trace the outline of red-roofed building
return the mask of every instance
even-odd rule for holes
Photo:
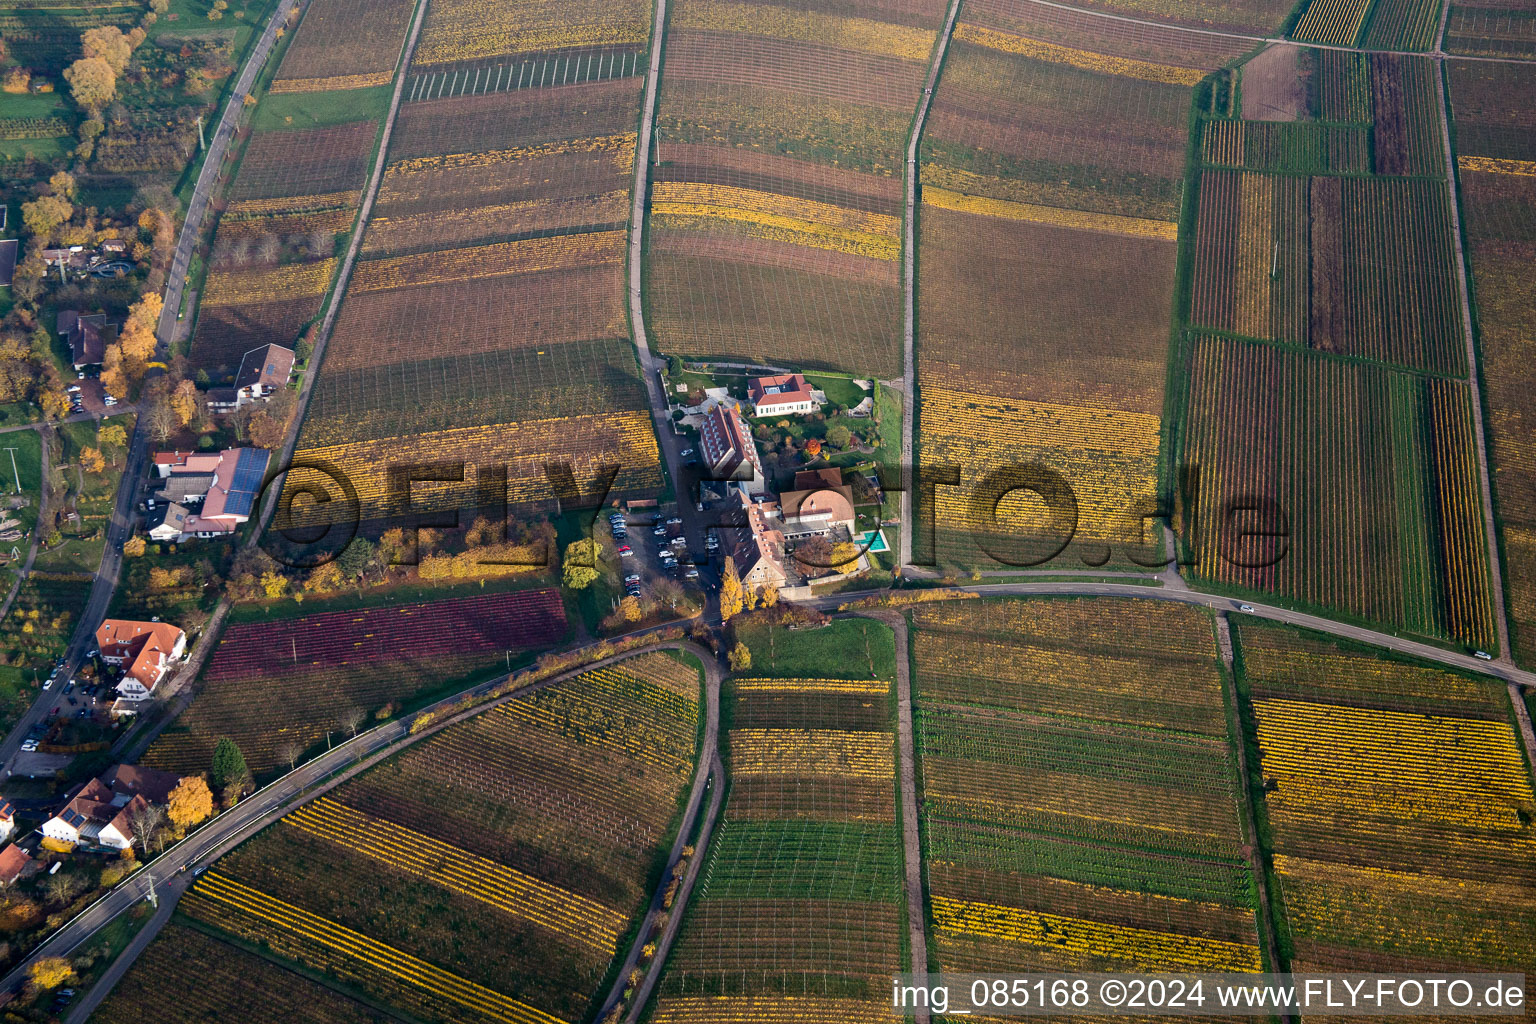
[[[32,859],[27,852],[13,843],[0,850],[0,885],[10,886],[20,877],[28,866],[32,863]]]
[[[748,384],[749,398],[753,406],[753,415],[758,417],[775,415],[802,414],[816,411],[817,405],[812,394],[812,389],[801,373],[752,378]]]
[[[134,766],[118,766],[106,774],[90,781],[79,789],[56,815],[44,823],[41,830],[45,838],[61,844],[126,849],[134,842],[133,818],[136,811],[154,804],[164,804],[180,778],[172,774]]]
[[[735,406],[717,405],[704,415],[700,431],[700,461],[713,479],[743,482],[750,493],[763,493],[766,489],[766,477],[751,433]]]
[[[773,527],[773,516],[777,507],[773,502],[758,503],[743,495],[739,495],[745,515],[747,528],[737,532],[737,540],[730,553],[734,561],[738,576],[744,586],[755,589],[780,587],[789,579],[784,564],[784,535]]]
[[[186,652],[186,636],[181,629],[168,623],[107,619],[97,628],[96,639],[102,660],[108,664],[125,666],[125,674],[117,687],[118,694],[129,700],[145,700],[169,670],[172,664]]]

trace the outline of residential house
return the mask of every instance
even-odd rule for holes
[[[748,383],[748,395],[756,417],[779,415],[802,414],[814,412],[818,407],[812,393],[812,389],[801,373],[787,374],[753,378]]]
[[[767,489],[766,477],[751,432],[735,406],[721,404],[711,409],[704,415],[700,429],[700,462],[713,479],[736,481],[743,485],[745,491],[751,494],[765,493]]]
[[[156,474],[162,481],[156,492],[156,500],[182,506],[186,514],[180,518],[181,533],[173,537],[169,532],[176,519],[169,514],[152,519],[150,528],[158,530],[154,538],[161,540],[183,540],[192,537],[210,538],[231,535],[249,519],[266,473],[270,452],[257,448],[238,448],[215,453],[161,452],[152,456]]]
[[[103,775],[84,784],[54,816],[44,823],[41,830],[45,838],[64,845],[107,848],[120,850],[129,848],[135,840],[133,821],[136,812],[149,806],[166,803],[179,778],[172,774],[140,767],[120,765]]]
[[[737,573],[744,586],[751,588],[778,588],[787,581],[789,574],[785,567],[784,535],[774,527],[773,518],[777,508],[772,502],[756,503],[744,494],[739,494],[739,498],[746,518],[746,529],[736,530],[736,541],[729,552],[734,560]]]
[[[269,344],[245,353],[232,387],[209,390],[207,394],[210,412],[228,413],[252,403],[265,401],[274,393],[287,385],[293,370],[295,355],[293,350],[276,344]]]
[[[146,523],[148,536],[153,540],[163,543],[177,541],[187,532],[186,527],[189,511],[185,506],[174,502],[159,505],[150,513]]]
[[[83,315],[75,310],[61,310],[56,317],[56,332],[70,346],[72,365],[78,370],[103,363],[107,346],[115,340],[119,329],[117,325],[109,323],[106,314]]]
[[[181,629],[168,623],[105,619],[95,633],[101,659],[108,664],[124,667],[124,676],[115,689],[122,697],[129,700],[145,700],[186,650],[186,635]]]
[[[0,850],[0,885],[9,886],[15,883],[33,862],[29,854],[15,843],[11,843]]]

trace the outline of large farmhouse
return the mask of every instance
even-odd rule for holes
[[[186,649],[186,635],[181,629],[168,623],[107,619],[97,628],[96,639],[101,659],[108,664],[124,666],[124,675],[116,689],[123,698],[132,701],[147,699],[175,661],[182,657]]]
[[[741,415],[733,405],[719,404],[705,414],[700,430],[700,462],[714,479],[735,481],[743,485],[748,492],[754,494],[764,493],[767,488],[766,476],[751,433]]]
[[[147,768],[119,765],[81,787],[55,815],[43,824],[41,831],[46,839],[62,846],[84,846],[122,850],[130,848],[135,840],[134,819],[136,811],[168,802],[170,794],[180,780],[176,775]]]
[[[757,417],[809,413],[817,409],[812,389],[801,373],[788,374],[753,378],[749,381],[748,390],[749,398],[753,406],[753,415]]]
[[[270,455],[266,449],[238,448],[215,453],[162,452],[154,454],[153,463],[161,481],[156,492],[157,507],[148,524],[150,538],[160,541],[173,541],[196,537],[206,538],[232,535],[249,518],[262,483]]]

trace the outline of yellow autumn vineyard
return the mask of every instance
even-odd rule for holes
[[[618,263],[622,261],[625,233],[619,229],[530,239],[367,261],[360,264],[350,280],[349,291],[359,293],[422,285],[455,283],[472,280]]]
[[[885,779],[892,778],[894,765],[889,734],[877,732],[801,729],[740,729],[731,732],[732,767],[739,775],[778,774],[838,774]]]
[[[1012,400],[955,390],[931,382],[922,391],[923,420],[926,424],[925,463],[963,466],[970,482],[980,481],[997,466],[1036,461],[1062,474],[1077,495],[1078,537],[1102,540],[1140,540],[1140,523],[1131,513],[1155,495],[1160,432],[1160,417],[1127,411]],[[949,527],[988,529],[992,524],[978,521],[972,510],[972,495],[965,487],[938,487],[935,499],[939,523]],[[1003,533],[1022,534],[1044,530],[1048,521],[1040,508],[1009,498],[998,511],[998,526]]]
[[[1192,86],[1199,83],[1206,75],[1205,70],[1181,67],[1107,55],[1048,42],[1044,42],[969,23],[960,23],[954,30],[953,37],[958,40],[997,51],[1052,63],[1063,64],[1087,70],[1158,83]]]
[[[883,696],[889,692],[889,685],[883,682],[821,679],[736,679],[732,684],[738,693],[777,692],[839,694]]]
[[[655,224],[660,228],[708,230],[712,221],[724,221],[741,226],[749,236],[787,241],[792,243],[891,261],[900,258],[899,219],[893,216],[863,212],[830,204],[751,189],[709,184],[658,182],[654,187],[651,208]]]
[[[645,43],[649,33],[649,4],[644,0],[527,0],[511,5],[495,0],[437,0],[432,6],[413,60],[416,65],[425,66],[473,60],[488,57],[585,47],[635,45]]]
[[[322,798],[283,818],[285,824],[345,846],[393,867],[494,906],[506,912],[556,932],[571,941],[587,944],[606,954],[612,954],[627,923],[625,916],[595,901],[489,860],[456,848],[433,837],[360,812],[327,798]]]
[[[1521,176],[1536,176],[1536,161],[1462,155],[1457,158],[1458,169],[1465,172],[1479,172]]]
[[[265,215],[320,210],[336,207],[356,207],[360,200],[360,190],[350,189],[330,193],[263,199],[250,199],[231,201],[226,208],[225,216]]]
[[[1295,39],[1327,44],[1347,46],[1354,43],[1371,7],[1371,0],[1313,0],[1292,34]]]
[[[214,306],[261,302],[276,302],[322,294],[329,286],[337,261],[333,258],[314,262],[251,270],[216,272],[210,275],[200,300],[203,305]]]
[[[1025,203],[964,194],[937,187],[924,187],[923,204],[942,209],[1047,225],[1139,237],[1177,241],[1178,224],[1172,222]]]
[[[393,80],[393,71],[379,71],[368,73],[325,77],[279,79],[274,81],[269,91],[273,93],[305,93],[339,91],[374,87],[387,84]]]
[[[719,0],[698,0],[685,5],[672,17],[675,28],[741,33],[795,41],[812,42],[847,50],[920,61],[928,59],[937,35],[934,31],[886,23],[858,17],[844,17],[771,5],[723,2]]]
[[[337,952],[346,959],[391,976],[479,1014],[510,1024],[566,1024],[560,1019],[453,974],[346,927],[265,894],[215,872],[207,872],[181,905],[193,916],[211,920],[239,934],[262,937],[277,950],[302,961],[314,945]],[[259,927],[263,924],[271,926],[271,931]]]
[[[1145,968],[1256,972],[1262,968],[1257,946],[1111,924],[935,895],[932,900],[935,925],[941,932],[1007,941],[1090,957],[1115,959]]]
[[[1536,811],[1536,800],[1517,738],[1509,724],[1294,701],[1261,699],[1254,702],[1264,770],[1276,782],[1270,801],[1278,818],[1311,812],[1331,816],[1353,810],[1512,832],[1524,829],[1523,818]]]
[[[365,516],[380,516],[397,507],[400,497],[391,490],[387,466],[403,461],[466,461],[472,465],[508,465],[509,501],[550,504],[555,496],[544,467],[549,463],[569,462],[577,485],[584,488],[602,472],[602,466],[617,463],[621,468],[614,487],[638,489],[659,484],[659,452],[648,412],[628,411],[453,429],[428,433],[301,447],[303,459],[317,459],[339,468],[354,484]],[[308,513],[295,508],[295,516],[305,521],[329,522],[326,516],[346,515],[343,510],[318,506]],[[307,427],[304,442],[318,434],[345,434],[344,422],[329,427]],[[418,504],[431,498],[417,493]]]
[[[405,198],[391,189],[397,188],[399,179],[420,173],[468,168],[499,167],[509,164],[521,164],[559,156],[594,154],[602,156],[614,171],[626,174],[632,170],[636,144],[636,133],[628,132],[545,143],[531,146],[403,159],[390,165],[385,174],[380,193],[381,201],[395,202]]]

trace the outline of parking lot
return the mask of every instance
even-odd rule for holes
[[[706,566],[701,566],[690,551],[681,517],[669,510],[665,512],[623,514],[611,513],[604,521],[619,556],[620,573],[627,593],[641,598],[653,596],[652,590],[657,580],[668,579],[689,587],[703,587]]]

